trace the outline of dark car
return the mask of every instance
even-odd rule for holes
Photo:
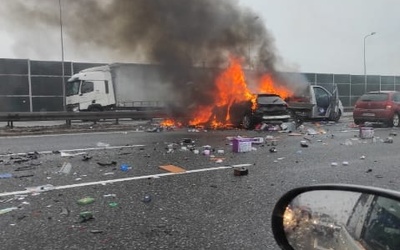
[[[291,117],[289,113],[288,106],[286,102],[278,95],[274,94],[257,94],[256,97],[255,107],[251,101],[241,102],[233,104],[231,108],[230,113],[232,123],[238,126],[240,125],[246,129],[250,129],[254,128],[256,124],[258,124],[262,122],[279,124],[283,122],[287,122]]]
[[[400,92],[392,91],[374,91],[365,94],[358,99],[355,105],[353,112],[354,123],[358,125],[367,122],[382,122],[390,126],[399,126],[400,121],[399,117],[400,111]]]

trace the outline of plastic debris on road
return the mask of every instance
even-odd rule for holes
[[[2,173],[4,174],[0,174],[0,179],[5,179],[12,178],[12,174],[10,173]]]
[[[342,164],[344,166],[348,166],[349,164],[349,162],[345,161],[343,161]]]
[[[363,160],[367,157],[363,155],[359,158]]]
[[[109,162],[97,162],[98,165],[103,166],[113,166],[117,164],[117,162],[116,161],[113,161]]]
[[[117,207],[118,205],[118,203],[116,202],[110,202],[108,205],[113,208]]]
[[[308,143],[306,142],[308,141],[303,140],[301,141],[300,142],[301,147],[309,147]]]
[[[144,203],[148,203],[151,202],[152,198],[150,195],[145,195],[142,200]]]
[[[111,144],[100,142],[99,141],[96,145],[98,146],[96,147],[109,147],[110,145]]]
[[[88,153],[84,152],[74,153],[69,153],[61,151],[61,157],[72,157],[81,155],[85,155]]]
[[[82,222],[86,222],[90,220],[94,219],[92,212],[88,211],[83,211],[85,212],[81,212],[79,215],[80,220],[81,224]]]
[[[59,171],[60,174],[64,174],[68,175],[70,172],[72,168],[72,165],[68,162],[64,162],[63,165]]]
[[[393,138],[391,137],[387,137],[384,141],[384,143],[393,143]]]
[[[274,147],[272,147],[268,150],[272,153],[276,153],[277,151],[278,150]]]
[[[92,203],[95,202],[95,199],[91,197],[85,197],[77,201],[77,204],[82,205],[87,205]]]
[[[331,166],[338,166],[338,163],[337,162],[333,162],[332,161]]]
[[[120,170],[124,172],[126,172],[130,170],[132,168],[130,166],[126,164],[122,164],[120,167]]]
[[[43,185],[35,187],[30,187],[26,188],[26,190],[33,193],[37,193],[49,191],[53,190],[55,188],[54,186],[50,184],[45,184],[47,185]]]
[[[241,176],[248,175],[248,169],[244,167],[239,167],[241,168],[234,168],[234,176]]]
[[[11,208],[0,209],[0,215],[10,212],[14,210],[16,210],[19,208],[17,207],[9,207]]]
[[[175,173],[179,173],[186,172],[186,170],[180,167],[172,165],[162,165],[164,166],[159,166],[160,169],[170,172]]]

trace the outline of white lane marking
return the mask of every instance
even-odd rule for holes
[[[81,183],[67,185],[59,186],[55,186],[51,189],[44,191],[60,190],[81,187],[97,185],[103,185],[113,183],[128,181],[145,179],[152,178],[158,178],[168,176],[188,174],[195,173],[211,171],[227,169],[235,168],[240,167],[248,167],[254,164],[238,164],[236,165],[223,166],[200,169],[192,170],[188,170],[184,172],[174,173],[166,173],[150,175],[129,177],[117,179],[113,179],[101,181]],[[25,190],[21,191],[8,192],[0,193],[0,197],[15,195],[20,195],[29,194],[33,192],[30,190]]]
[[[143,147],[146,145],[129,145],[125,146],[113,146],[101,147],[85,148],[77,149],[73,149],[57,150],[61,153],[62,152],[76,152],[93,151],[109,149],[111,150],[115,149],[130,148],[139,147]],[[10,154],[6,154],[0,155],[0,157],[15,156],[22,156],[28,154],[26,153],[14,153]],[[53,151],[40,151],[39,154],[54,154]]]
[[[84,133],[86,132],[79,133],[75,133],[57,134],[53,134],[35,135],[31,135],[11,136],[0,136],[0,140],[2,139],[6,139],[25,138],[33,138],[48,137],[67,136],[77,136],[89,134],[90,135],[94,135],[113,134],[117,134],[136,133],[142,133],[145,131],[141,131],[129,130],[127,131],[119,131],[99,132],[92,132]]]

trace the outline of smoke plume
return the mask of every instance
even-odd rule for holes
[[[196,105],[213,101],[209,95],[214,87],[212,81],[220,68],[225,65],[230,54],[243,59],[247,66],[262,72],[267,72],[284,84],[291,84],[283,80],[276,71],[275,66],[277,58],[272,37],[256,13],[240,5],[237,1],[229,0],[61,0],[64,32],[67,40],[73,42],[75,50],[80,48],[87,53],[101,53],[105,50],[118,54],[123,58],[130,58],[133,62],[137,57],[148,62],[162,65],[164,75],[172,85],[178,94],[179,106],[187,107],[189,103]],[[59,0],[4,0],[1,13],[9,22],[9,28],[18,30],[20,34],[30,34],[30,39],[40,38],[42,34],[30,32],[34,30],[51,28],[55,30],[59,28]],[[194,70],[192,66],[200,66],[210,69],[207,74]]]

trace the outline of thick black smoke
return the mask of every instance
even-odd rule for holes
[[[275,68],[276,59],[273,41],[262,20],[252,11],[239,5],[238,1],[226,0],[61,0],[62,4],[64,32],[66,37],[74,42],[76,47],[83,46],[93,48],[89,53],[96,53],[96,49],[106,48],[127,58],[131,57],[133,62],[138,55],[150,62],[162,65],[165,76],[172,83],[178,94],[180,102],[178,106],[187,107],[189,103],[196,105],[213,102],[209,94],[213,90],[213,79],[219,68],[225,66],[229,55],[234,55],[243,59],[246,65],[277,76]],[[13,27],[27,31],[37,28],[50,27],[57,28],[59,24],[58,0],[5,0],[2,8],[5,15]],[[192,65],[213,69],[206,74],[193,69]]]

